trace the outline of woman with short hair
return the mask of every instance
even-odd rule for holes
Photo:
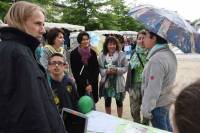
[[[72,51],[70,55],[70,59],[72,72],[74,77],[76,81],[77,87],[78,92],[80,97],[86,95],[90,95],[94,98],[94,102],[97,103],[98,99],[98,84],[99,68],[98,64],[97,55],[93,49],[91,48],[90,41],[90,37],[88,33],[86,32],[80,32],[78,35],[77,40],[79,44],[79,46]]]
[[[48,59],[52,54],[57,53],[62,54],[67,62],[68,66],[66,68],[66,72],[74,81],[73,76],[71,71],[71,67],[69,63],[70,62],[69,59],[69,52],[65,50],[62,46],[64,42],[64,31],[62,29],[58,28],[53,28],[49,30],[47,34],[47,43],[44,47],[41,55],[40,62],[47,71],[48,61]]]
[[[62,45],[64,42],[64,34],[63,30],[62,30],[58,28],[54,28],[50,29],[47,33],[47,43],[44,47],[43,49],[42,56],[40,59],[41,64],[43,65],[46,70],[47,68],[48,62],[48,58],[54,53],[58,53],[62,54],[65,58],[66,60],[66,52],[63,47],[62,49]]]

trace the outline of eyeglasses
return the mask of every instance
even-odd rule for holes
[[[61,61],[52,61],[47,63],[50,65],[54,65],[55,66],[56,65],[61,66],[67,64]]]

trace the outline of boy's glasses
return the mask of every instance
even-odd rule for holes
[[[52,61],[47,63],[50,65],[56,65],[60,66],[65,65],[65,63],[61,61]]]

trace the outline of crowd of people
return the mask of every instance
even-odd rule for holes
[[[177,70],[177,60],[175,55],[168,46],[166,39],[146,29],[138,32],[135,45],[131,45],[131,49],[125,44],[122,52],[122,45],[116,36],[107,36],[103,45],[103,49],[100,55],[97,55],[90,45],[90,35],[86,32],[80,32],[77,37],[78,47],[70,52],[62,47],[64,40],[64,33],[62,29],[56,28],[50,29],[47,34],[47,43],[38,55],[36,48],[40,48],[40,42],[45,32],[44,24],[45,20],[45,13],[43,9],[37,5],[28,2],[20,1],[12,5],[5,17],[5,22],[8,26],[0,28],[0,62],[1,60],[0,73],[0,132],[13,133],[65,133],[67,132],[63,124],[60,114],[64,107],[78,111],[78,101],[81,97],[86,95],[92,98],[95,104],[98,102],[99,97],[104,97],[106,113],[111,114],[111,106],[113,97],[116,101],[118,117],[122,117],[123,113],[123,101],[127,90],[129,92],[131,113],[134,122],[149,125],[151,122],[151,126],[176,133],[199,133],[200,129],[198,126],[200,119],[200,114],[198,110],[200,106],[200,81],[197,81],[184,89],[175,100],[173,96],[172,92]],[[171,106],[171,113],[171,126],[169,114]],[[126,81],[123,75],[127,73]],[[94,103],[94,110],[96,108]]]

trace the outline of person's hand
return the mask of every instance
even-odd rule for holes
[[[117,69],[115,68],[110,68],[111,74],[117,74]]]
[[[109,75],[111,74],[111,70],[109,68],[106,70],[106,74]]]
[[[117,74],[117,68],[110,68],[106,70],[106,74],[108,75],[112,75]]]
[[[145,110],[144,107],[143,109],[141,105],[141,113],[140,111],[141,115],[142,116],[146,119],[150,119],[148,120],[152,119],[152,113],[147,110]]]
[[[90,94],[92,91],[92,87],[89,83],[89,85],[87,85],[85,89],[88,94]]]

